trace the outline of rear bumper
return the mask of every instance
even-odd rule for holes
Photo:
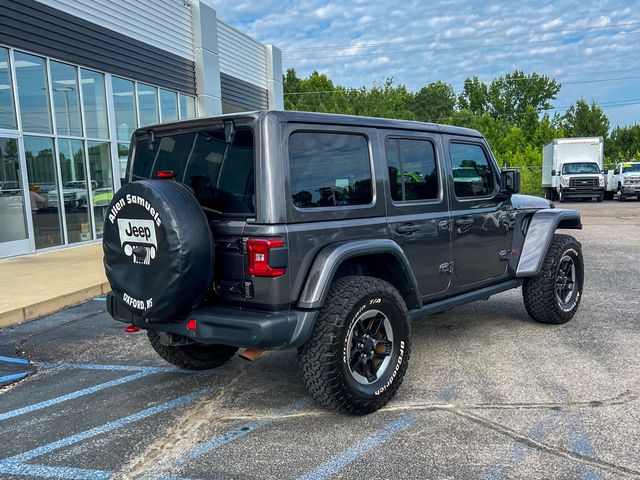
[[[135,315],[118,300],[113,294],[109,293],[107,297],[107,310],[115,320],[132,323],[141,328],[180,335],[198,343],[213,344],[222,344],[248,348],[274,349],[299,346],[306,342],[310,336],[318,313],[318,310],[293,310],[281,312],[261,312],[214,306],[205,306],[195,309],[181,321],[147,323],[141,316]],[[196,330],[187,329],[187,322],[192,319],[196,320]]]

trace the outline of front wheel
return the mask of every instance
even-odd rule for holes
[[[361,415],[371,413],[382,407],[393,397],[400,385],[407,368],[410,354],[410,340],[407,308],[400,294],[392,285],[378,278],[362,276],[351,276],[342,278],[333,283],[317,320],[311,337],[298,351],[299,366],[306,386],[316,401],[326,407],[348,414]]]
[[[239,348],[225,345],[210,345],[193,343],[184,345],[168,346],[163,344],[158,333],[152,330],[148,330],[147,333],[151,345],[158,355],[168,362],[181,368],[192,370],[200,370],[211,369],[220,366],[233,357]]]
[[[523,296],[526,309],[531,318],[537,322],[553,324],[562,324],[568,322],[575,314],[581,301],[584,282],[584,268],[581,244],[574,238],[567,235],[555,234],[538,276],[526,279],[523,286]]]

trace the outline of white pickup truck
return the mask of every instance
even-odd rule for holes
[[[623,201],[628,197],[635,197],[640,201],[640,162],[621,162],[616,165],[615,169],[606,172],[605,183],[605,196],[610,199],[616,196],[619,201]]]

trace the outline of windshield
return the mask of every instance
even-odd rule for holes
[[[225,214],[246,215],[255,213],[254,139],[252,130],[247,128],[237,128],[231,146],[225,142],[224,131],[220,129],[163,136],[156,138],[154,148],[149,150],[147,139],[139,140],[136,145],[133,170],[133,180],[148,178],[155,178],[159,171],[173,171],[176,180],[188,186],[202,206]]]
[[[626,163],[622,164],[622,173],[635,172],[640,172],[640,163]]]
[[[588,162],[581,162],[577,163],[571,163],[563,165],[562,174],[596,174],[600,173],[600,168],[596,163]]]

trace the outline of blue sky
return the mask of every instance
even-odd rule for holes
[[[263,42],[276,45],[283,50],[283,69],[294,67],[300,76],[305,76],[314,70],[326,73],[336,82],[351,87],[369,86],[390,76],[414,91],[431,82],[441,80],[451,84],[458,93],[465,78],[476,75],[486,81],[516,69],[549,75],[564,84],[554,106],[563,110],[580,96],[603,104],[613,126],[640,123],[640,1],[588,1],[584,2],[554,1],[478,1],[464,0],[383,2],[358,0],[338,2],[315,0],[239,0],[233,1],[209,0],[221,20],[239,28]]]

